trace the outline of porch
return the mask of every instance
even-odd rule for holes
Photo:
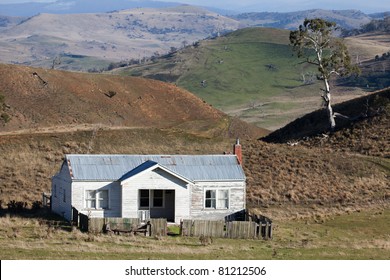
[[[157,219],[161,218],[165,219],[169,222],[175,222],[175,190],[171,189],[164,190],[158,189],[143,189],[138,191],[138,207],[137,216],[142,222],[146,221],[150,219]]]

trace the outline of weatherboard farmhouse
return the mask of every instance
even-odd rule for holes
[[[234,144],[234,154],[216,155],[72,155],[66,155],[60,170],[52,179],[52,196],[51,203],[52,211],[62,216],[69,221],[72,217],[72,208],[91,217],[108,217],[139,218],[143,220],[150,218],[165,218],[171,222],[179,223],[183,219],[199,219],[220,220],[231,214],[245,209],[246,189],[246,179],[241,165],[242,157],[240,143]]]

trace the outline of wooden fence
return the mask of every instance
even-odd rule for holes
[[[167,234],[167,220],[165,219],[149,219],[146,223],[150,225],[150,232],[149,236],[157,236],[155,235],[166,236]]]
[[[257,239],[260,237],[258,228],[259,226],[256,222],[236,221],[226,222],[226,235],[228,238],[239,239]]]
[[[180,232],[182,236],[208,236],[218,238],[246,239],[260,239],[258,238],[268,239],[272,238],[272,224],[259,224],[255,222],[245,221],[231,221],[227,222],[221,221],[197,220],[182,220],[181,225]]]
[[[191,220],[187,219],[182,221],[180,225],[180,236],[200,236],[220,238],[245,239],[272,239],[272,222],[268,217],[252,215],[248,213],[240,213],[234,216],[229,216],[225,221],[195,220]],[[88,232],[102,232],[109,231],[120,234],[121,232],[126,233],[143,233],[147,236],[167,236],[167,219],[150,219],[145,223],[138,218],[92,218],[77,211],[77,209],[73,208],[72,219],[72,223],[83,231]]]
[[[223,221],[198,220],[183,220],[181,224],[180,232],[182,236],[199,236],[204,235],[202,236],[221,237],[225,237],[225,233],[224,230],[225,226],[225,222]]]
[[[98,233],[103,232],[113,232],[118,234],[123,233],[142,233],[147,236],[156,236],[154,235],[167,236],[167,219],[149,219],[146,223],[142,223],[139,218],[91,218],[84,214],[80,213],[75,209],[73,211],[73,224],[79,227],[81,231],[88,232]]]

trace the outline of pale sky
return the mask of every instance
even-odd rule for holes
[[[356,9],[368,13],[390,11],[390,1],[388,0],[330,0],[253,0],[212,0],[214,1],[206,0],[158,0],[165,2],[177,2],[202,6],[211,6],[224,9],[261,12],[264,11],[277,11],[281,12],[302,10],[318,8],[339,10],[346,9]],[[52,0],[0,0],[0,4],[12,3],[39,2],[56,2]]]

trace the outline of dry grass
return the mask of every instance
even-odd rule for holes
[[[50,128],[55,131],[60,131],[70,127],[70,132],[83,125],[87,125],[90,130],[99,125],[103,128],[126,128],[130,127],[142,128],[179,129],[212,137],[231,134],[249,137],[259,137],[268,132],[237,120],[233,120],[225,114],[209,105],[189,92],[167,83],[139,78],[106,75],[66,72],[0,64],[0,92],[4,97],[4,101],[7,105],[7,114],[11,117],[10,121],[0,127],[0,133],[14,133],[19,130],[30,130],[29,132]],[[118,93],[111,98],[106,95],[109,91]],[[234,121],[240,123],[239,130],[233,128]]]
[[[390,89],[384,89],[358,98],[341,103],[333,106],[334,111],[350,118],[350,121],[340,117],[336,118],[336,127],[337,133],[332,136],[332,149],[340,145],[345,147],[356,146],[357,142],[361,142],[362,148],[367,150],[384,148],[388,150],[390,103]],[[319,140],[324,140],[323,133],[329,132],[329,126],[326,109],[315,111],[300,118],[264,137],[264,141],[275,143],[283,143],[299,141],[320,135]],[[318,141],[314,146],[319,146],[323,141]],[[368,148],[364,148],[365,142],[369,142]],[[380,156],[387,156],[383,152]]]
[[[92,234],[84,233],[73,229],[62,221],[47,217],[26,217],[6,216],[0,217],[0,259],[7,259],[138,259],[284,259],[390,259],[389,232],[390,228],[389,219],[390,212],[388,206],[362,211],[352,210],[348,213],[333,213],[321,217],[321,221],[316,218],[301,218],[286,220],[274,219],[274,239],[269,241],[257,240],[239,240],[214,238],[212,243],[206,246],[196,237],[173,237],[169,236],[159,239],[153,237],[118,235]]]
[[[389,34],[379,33],[365,33],[367,34],[356,35],[358,36],[347,37],[345,40],[350,52],[352,57],[355,58],[358,56],[361,61],[373,59],[376,55],[381,55],[389,51],[389,43],[388,45],[389,38]]]
[[[303,207],[312,215],[318,213],[317,206],[326,209],[339,207],[345,209],[350,206],[357,206],[362,207],[378,203],[388,202],[390,197],[389,184],[389,171],[371,160],[371,157],[366,157],[339,152],[335,152],[330,149],[322,148],[307,148],[300,146],[291,147],[287,145],[268,144],[260,141],[244,143],[244,158],[245,170],[247,175],[248,189],[247,199],[250,206],[256,208],[260,208],[262,212],[272,217],[277,214],[268,211],[270,207],[279,207],[282,213],[288,217],[294,217],[296,212],[285,209],[287,205]]]
[[[288,205],[304,205],[311,211],[312,205],[331,207],[339,205],[346,207],[351,204],[368,205],[390,198],[388,178],[383,165],[375,158],[348,154],[340,151],[336,153],[329,148],[308,148],[300,146],[291,147],[286,145],[267,144],[261,141],[242,140],[244,156],[244,169],[247,176],[248,190],[247,195],[249,206],[257,208],[279,205],[281,209]],[[155,129],[124,129],[122,130],[100,130],[91,142],[92,131],[83,131],[68,133],[2,136],[0,140],[0,153],[9,160],[0,162],[1,198],[3,207],[11,200],[28,202],[30,207],[34,201],[41,200],[41,192],[50,192],[51,177],[59,170],[65,153],[92,153],[165,154],[220,154],[231,149],[231,140],[222,138],[209,139],[179,132],[167,131]]]
[[[119,129],[117,130],[99,130],[92,140],[93,131],[77,131],[69,133],[52,133],[0,136],[0,153],[6,160],[0,161],[0,185],[1,199],[3,208],[10,200],[28,202],[30,208],[34,201],[41,200],[42,192],[51,192],[51,178],[60,168],[65,153],[93,153],[134,154],[221,154],[225,151],[231,151],[232,140],[225,138],[218,138],[212,139],[196,136],[179,131],[154,129]]]

